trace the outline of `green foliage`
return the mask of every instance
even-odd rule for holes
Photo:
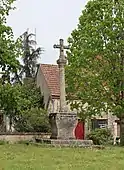
[[[21,128],[21,126],[25,126],[25,124],[23,125],[22,124],[26,122],[25,121],[29,122],[27,124],[33,124],[34,123],[33,127],[30,127],[30,125],[29,126],[30,132],[32,128],[36,129],[32,131],[34,131],[37,129],[39,132],[40,130],[40,126],[44,127],[44,124],[45,122],[47,127],[48,123],[46,123],[47,119],[45,121],[45,116],[44,114],[42,115],[41,113],[47,113],[42,109],[44,109],[43,98],[41,95],[40,89],[37,89],[36,85],[33,79],[25,79],[24,84],[20,85],[21,84],[15,84],[13,85],[9,84],[5,84],[0,86],[0,107],[4,114],[8,115],[10,118],[12,120],[17,123],[17,119],[18,121],[18,125],[20,126],[20,130]],[[22,127],[22,128],[26,130],[22,130],[23,131],[27,131],[28,125],[26,125],[26,129],[25,127]],[[39,131],[38,129],[39,126]],[[41,119],[40,117],[41,115]]]
[[[91,139],[95,145],[100,145],[113,144],[113,139],[111,133],[112,132],[108,129],[96,129],[93,131],[91,131],[91,133],[87,135],[87,137],[90,141]]]
[[[86,8],[82,12],[82,14],[79,19],[79,23],[76,29],[72,33],[69,39],[70,50],[68,52],[68,65],[66,69],[67,91],[70,102],[73,109],[76,108],[80,114],[84,118],[90,117],[93,115],[101,114],[103,112],[109,113],[107,112],[109,111],[116,115],[120,118],[123,118],[124,112],[124,1],[122,0],[117,1],[105,0],[96,0],[92,1],[88,1]],[[78,102],[74,101],[76,98]]]
[[[26,78],[25,77],[24,82],[22,86],[24,95],[25,95],[25,98],[30,101],[29,105],[27,109],[39,107],[37,108],[44,108],[43,97],[41,94],[41,92],[39,88],[38,89],[35,81],[33,78]]]
[[[11,27],[7,26],[6,23],[6,17],[9,13],[10,10],[14,8],[12,8],[12,2],[13,4],[14,0],[1,0],[0,3],[0,67],[2,71],[1,74],[2,74],[2,78],[3,84],[6,81],[10,81],[10,74],[13,73],[17,72],[17,71],[19,67],[19,61],[17,59],[18,55],[19,57],[19,52],[18,43],[14,41],[13,34]]]
[[[40,48],[36,48],[37,42],[32,38],[36,36],[37,35],[30,33],[29,34],[27,30],[20,38],[20,39],[22,43],[21,50],[22,48],[22,54],[23,52],[22,57],[23,65],[21,65],[21,70],[19,74],[19,78],[20,76],[22,80],[23,77],[30,78],[36,77],[35,76],[35,75],[37,67],[37,59],[39,59],[40,55],[43,50],[43,49],[39,47]]]
[[[35,50],[32,46],[36,42],[30,39],[32,35],[27,33],[24,36],[24,41],[22,44],[22,40],[20,37],[15,43],[14,39],[12,29],[6,25],[6,18],[9,13],[10,10],[13,9],[12,5],[15,0],[1,0],[0,3],[0,64],[1,72],[0,74],[2,75],[0,81],[0,110],[2,110],[4,114],[8,115],[10,119],[10,128],[11,128],[13,121],[18,120],[16,119],[24,121],[24,118],[27,119],[27,125],[25,132],[26,131],[36,130],[36,128],[39,132],[41,128],[41,125],[44,132],[46,127],[45,127],[44,123],[46,123],[47,125],[44,114],[43,115],[40,113],[44,113],[43,97],[42,97],[39,89],[37,89],[36,85],[33,79],[28,78],[23,80],[19,78],[23,78],[17,74],[21,72],[26,74],[26,77],[34,77],[34,75],[36,67],[36,61],[40,54],[41,49],[39,48]],[[24,65],[23,68],[17,59],[23,54],[24,54],[23,59]],[[31,130],[26,129],[27,127]],[[29,113],[31,114],[33,115],[29,115]]]
[[[37,89],[36,85],[34,81],[35,80],[27,80],[27,84],[26,81],[23,85],[17,84],[12,85],[8,83],[3,85],[1,83],[0,88],[0,97],[1,109],[3,109],[4,110],[6,114],[10,114],[10,112],[13,112],[13,114],[17,114],[24,110],[29,110],[29,109],[37,107],[38,108],[43,108],[43,99],[40,92],[40,89]]]
[[[12,115],[15,111],[17,107],[16,105],[19,94],[17,86],[15,87],[11,86],[10,83],[11,79],[11,75],[15,74],[18,70],[20,65],[18,59],[17,61],[17,57],[19,57],[20,53],[19,44],[17,40],[15,43],[13,33],[11,27],[7,26],[6,22],[6,18],[9,14],[10,10],[14,9],[12,6],[12,5],[15,0],[1,0],[0,3],[0,71],[1,69],[0,76],[0,109],[3,110],[3,113],[6,114]]]
[[[1,0],[0,3],[0,21],[5,22],[6,20],[6,16],[9,15],[9,11],[14,8],[12,6],[12,5],[15,0]]]
[[[21,102],[21,87],[17,85],[15,86],[10,85],[12,84],[6,83],[8,84],[0,85],[0,107],[2,111],[3,109],[4,113],[4,114],[8,115],[13,113],[14,114],[18,109],[19,111],[19,106]]]
[[[78,28],[73,31],[70,38],[69,37],[70,50],[68,53],[68,62],[69,62],[66,73],[68,86],[67,90],[69,95],[74,95],[77,99],[81,99],[79,104],[72,105],[76,108],[80,108],[81,112],[85,112],[84,105],[85,103],[89,103],[86,110],[93,114],[99,114],[102,108],[105,112],[107,109],[111,109],[116,114],[120,115],[124,113],[124,102],[123,97],[124,83],[124,69],[123,65],[124,61],[124,50],[123,52],[124,38],[123,32],[124,24],[124,1],[120,0],[117,4],[115,1],[107,0],[96,0],[92,1],[89,1],[79,20]]]
[[[23,111],[15,120],[14,123],[14,127],[16,131],[21,132],[42,132],[47,133],[45,132],[50,132],[50,129],[48,117],[46,114],[46,113],[43,109],[33,108],[32,109]]]

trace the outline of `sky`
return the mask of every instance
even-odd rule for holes
[[[17,0],[14,4],[17,10],[11,11],[7,21],[8,25],[12,27],[15,37],[16,38],[18,37],[28,29],[30,33],[31,32],[35,33],[35,28],[36,30],[36,38],[38,46],[44,48],[44,51],[40,58],[39,63],[52,64],[56,64],[56,60],[57,60],[59,56],[59,52],[58,49],[54,49],[53,46],[54,44],[58,44],[60,38],[64,39],[65,43],[66,46],[67,44],[67,40],[71,33],[76,27],[78,23],[78,21],[82,11],[84,8],[87,2],[87,0]]]

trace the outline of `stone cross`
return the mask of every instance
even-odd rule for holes
[[[65,94],[66,96],[65,91],[65,70],[64,68],[67,62],[67,60],[64,54],[64,49],[69,49],[69,46],[65,46],[64,44],[64,40],[62,39],[60,39],[60,43],[59,45],[55,45],[52,47],[60,49],[60,55],[58,61],[57,59],[57,63],[59,67],[59,72],[60,78],[59,76],[60,88],[60,112],[64,112],[65,109],[64,109],[66,105],[66,99]]]

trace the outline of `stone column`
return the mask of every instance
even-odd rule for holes
[[[65,89],[65,72],[64,67],[66,63],[66,60],[59,59],[58,61],[57,59],[57,63],[59,66],[59,71],[60,85],[60,112],[64,112],[64,108],[66,104]]]
[[[54,48],[59,48],[60,50],[60,55],[58,61],[57,59],[57,63],[59,68],[59,77],[60,91],[60,112],[64,112],[64,107],[66,104],[66,99],[65,95],[66,97],[65,90],[65,68],[64,68],[67,62],[67,61],[64,54],[64,49],[68,49],[68,47],[63,45],[65,44],[64,43],[63,39],[60,39],[60,45],[54,45]]]

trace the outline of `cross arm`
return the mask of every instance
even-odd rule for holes
[[[60,45],[55,45],[57,44],[53,45],[53,48],[60,48]]]
[[[52,47],[55,48],[59,48],[60,50],[61,46],[60,45],[56,45],[56,44]],[[63,46],[64,49],[70,49],[69,46]]]
[[[64,46],[64,49],[70,49],[69,46]]]

